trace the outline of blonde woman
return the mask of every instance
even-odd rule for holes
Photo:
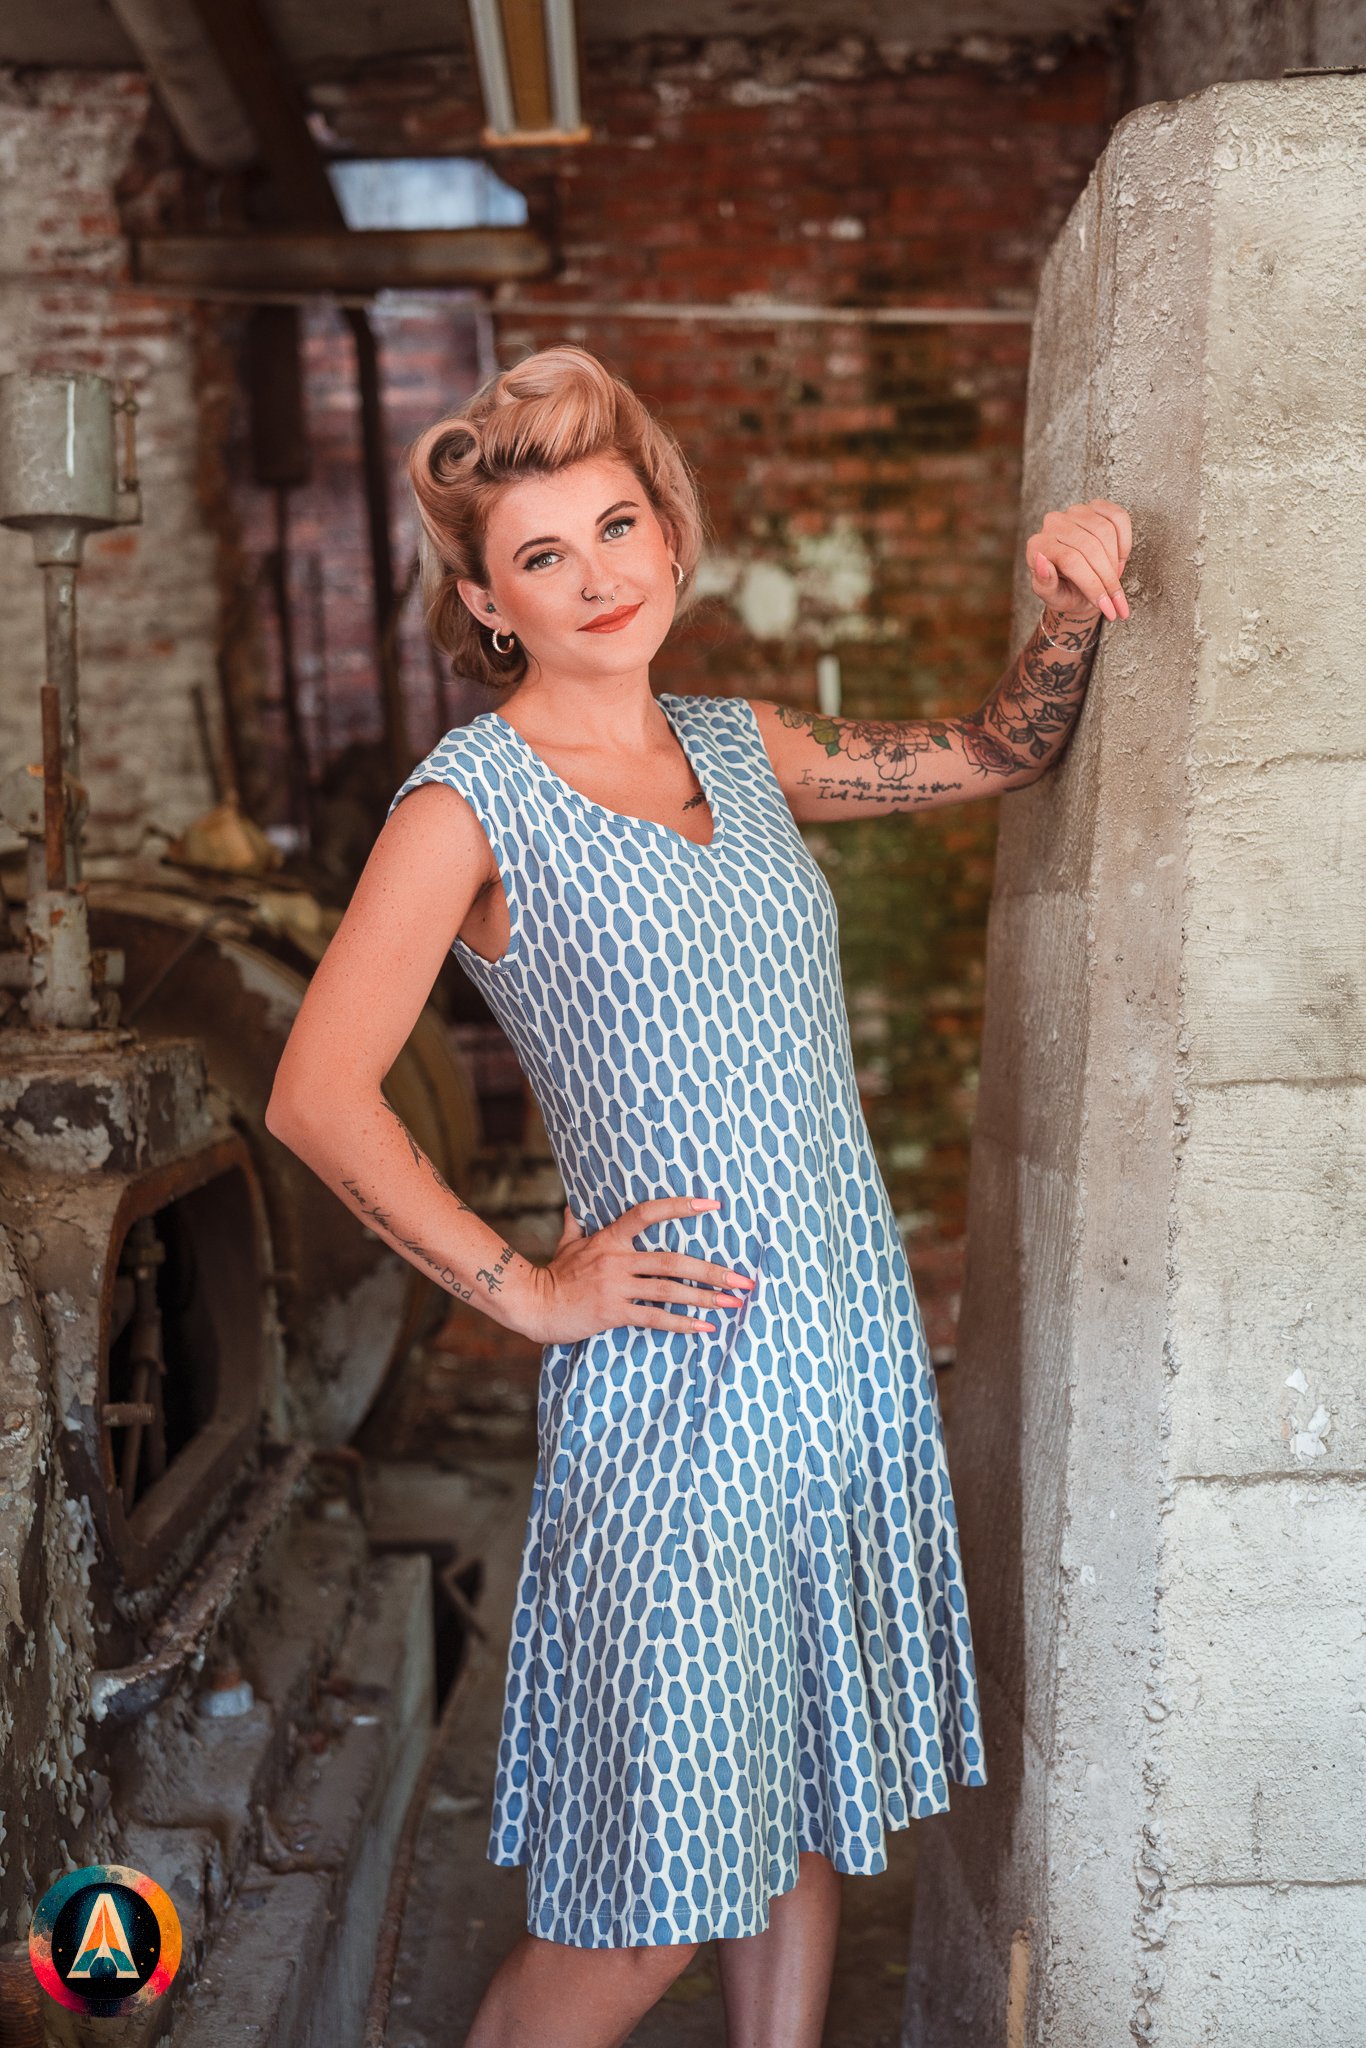
[[[1034,782],[1060,753],[1084,695],[1102,619],[1123,617],[1129,519],[1104,500],[1049,514],[1027,546],[1043,622],[980,709],[946,721],[839,719],[734,696],[652,694],[649,662],[691,600],[704,534],[696,487],[673,435],[593,355],[561,345],[500,373],[411,447],[429,628],[458,671],[501,687],[499,705],[446,734],[404,782],[298,1017],[275,1080],[268,1125],[401,1253],[456,1296],[542,1344],[537,1461],[510,1646],[487,1856],[527,1871],[527,1930],[489,1983],[465,2048],[613,2048],[706,1941],[716,1939],[730,2048],[816,2048],[823,2028],[844,1875],[883,1871],[887,1832],[948,1808],[948,1786],[987,1782],[975,1668],[936,1389],[910,1273],[859,1102],[839,970],[835,903],[797,825],[961,802]],[[509,1035],[542,1111],[568,1195],[561,1238],[547,1265],[523,1258],[451,1191],[380,1091],[451,947]]]

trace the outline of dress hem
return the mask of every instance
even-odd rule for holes
[[[668,1940],[653,1938],[648,1928],[668,1925],[678,1920],[677,1903],[660,1907],[639,1899],[625,1914],[595,1915],[528,1913],[527,1932],[570,1947],[606,1949],[700,1944],[710,1940],[747,1938],[766,1931],[770,1922],[767,1907],[759,1927],[731,1927],[728,1923],[739,1915],[739,1907],[718,1912],[702,1910],[684,1917],[694,1922],[691,1931],[677,1932]],[[874,1868],[856,1870],[839,1861],[840,1852],[832,1853],[798,1836],[797,1854],[817,1852],[828,1855],[835,1870],[844,1876],[873,1877],[884,1874],[889,1863],[884,1841]],[[884,1835],[905,1831],[918,1820],[936,1817],[951,1810],[947,1799],[941,1803],[918,1802],[906,1819],[884,1822]],[[528,1868],[530,1856],[486,1851],[486,1860],[498,1868]],[[949,1779],[949,1783],[969,1790],[987,1785],[986,1772],[973,1772],[970,1776]],[[795,1887],[799,1873],[769,1896],[768,1907]],[[587,1940],[579,1938],[585,1927],[593,1938]]]

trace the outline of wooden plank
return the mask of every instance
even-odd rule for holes
[[[518,131],[544,131],[553,127],[547,51],[542,0],[498,0]]]
[[[318,293],[468,286],[547,276],[553,269],[553,254],[541,235],[526,227],[416,230],[384,229],[325,231],[293,230],[207,235],[144,235],[131,238],[130,264],[133,281],[143,286],[222,291]]]

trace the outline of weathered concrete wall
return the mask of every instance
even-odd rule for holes
[[[1277,78],[1289,70],[1342,68],[1366,63],[1366,13],[1355,0],[1238,0],[1147,0],[1135,28],[1133,72],[1136,104],[1189,95],[1214,82]]]
[[[1122,122],[1048,262],[1034,338],[1022,532],[1051,504],[1105,493],[1133,510],[1132,621],[1108,631],[1087,707],[1062,767],[1004,805],[990,929],[982,1090],[973,1148],[966,1286],[950,1447],[983,1680],[989,1783],[924,1832],[905,2036],[917,2048],[1090,2048],[1133,2039],[1166,2048],[1358,2045],[1366,1974],[1366,1658],[1359,1611],[1366,1564],[1360,1275],[1366,1267],[1363,899],[1366,895],[1366,608],[1359,540],[1366,518],[1366,78],[1214,86],[1191,101],[1145,107]],[[1012,1947],[1023,2025],[1005,2022]]]

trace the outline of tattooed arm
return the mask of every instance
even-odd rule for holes
[[[386,1099],[380,1095],[363,1104],[357,1099],[339,1119],[335,1100],[308,1129],[298,1122],[287,1123],[278,1108],[268,1120],[271,1128],[378,1235],[451,1295],[482,1309],[498,1322],[521,1329],[521,1308],[531,1300],[537,1268],[502,1239],[452,1189]]]
[[[412,1031],[454,935],[498,872],[473,810],[457,791],[433,784],[416,786],[396,808],[379,835],[349,904],[309,984],[280,1060],[265,1118],[268,1129],[299,1156],[342,1201],[424,1275],[506,1326],[532,1336],[542,1307],[542,1268],[513,1249],[452,1190],[383,1094],[383,1082]]]
[[[758,700],[753,707],[776,774],[795,818],[802,822],[940,806],[1019,787],[1038,778],[1062,749],[1083,701],[1099,637],[1101,615],[1078,627],[1046,611],[1039,626],[982,705],[961,717],[942,720],[871,720],[834,717]]]
[[[1020,787],[1039,778],[1061,753],[1083,703],[1104,619],[1129,615],[1120,580],[1130,547],[1130,523],[1122,507],[1098,500],[1045,516],[1043,527],[1027,544],[1032,585],[1046,606],[1039,625],[981,706],[962,716],[948,719],[876,720],[835,717],[762,700],[752,704],[776,777],[799,823],[941,806]]]

